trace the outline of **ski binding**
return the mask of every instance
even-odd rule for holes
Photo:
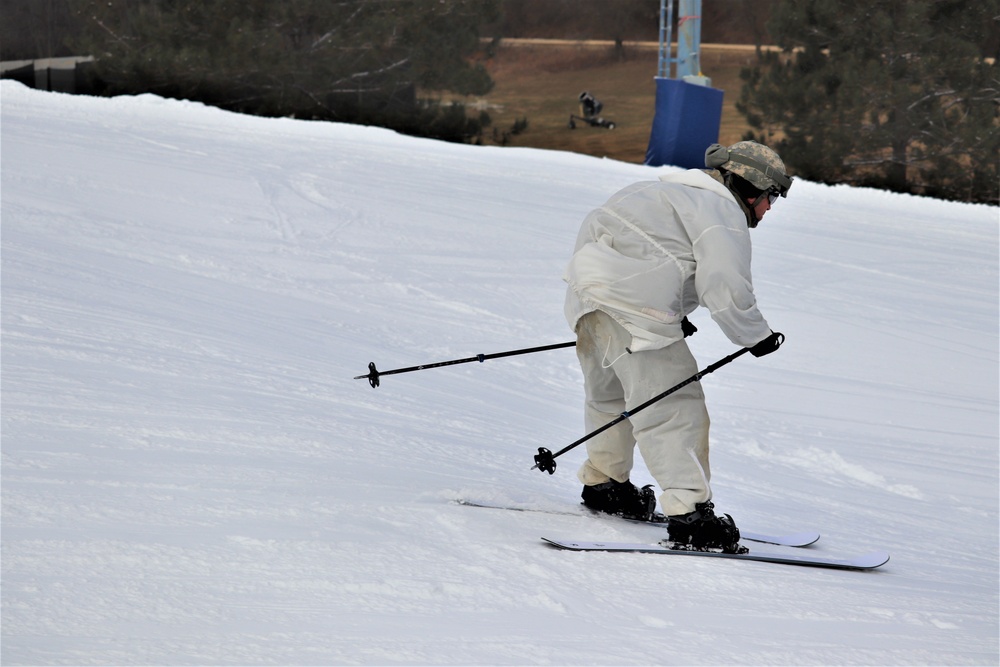
[[[579,511],[559,510],[554,510],[496,505],[471,501],[463,499],[453,501],[460,505],[492,509],[569,516],[594,517],[628,521],[634,523],[656,525],[663,525],[667,519],[661,514],[654,514],[653,519],[646,521],[631,519],[625,519],[585,509]],[[820,533],[810,531],[781,535],[772,535],[745,531],[741,529],[741,537],[746,540],[774,545],[792,547],[806,547],[812,545],[820,539]]]

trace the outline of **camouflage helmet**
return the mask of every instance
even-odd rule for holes
[[[786,196],[792,180],[787,174],[783,162],[775,151],[764,145],[751,141],[740,141],[728,147],[713,143],[706,151],[705,158],[706,167],[731,172],[741,177],[762,191],[775,191],[782,196]]]

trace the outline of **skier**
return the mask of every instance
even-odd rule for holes
[[[590,432],[699,371],[684,339],[697,330],[685,317],[701,304],[729,339],[759,357],[777,350],[784,336],[773,332],[758,309],[752,286],[750,228],[755,228],[778,197],[785,196],[792,183],[779,156],[772,149],[750,140],[727,147],[715,143],[706,150],[706,170],[694,169],[627,186],[585,218],[564,278],[569,285],[564,312],[577,337],[577,354],[585,379],[585,422]],[[716,516],[711,498],[709,455],[709,419],[700,383],[694,382],[586,442],[588,458],[579,471],[584,505],[592,509],[629,518],[647,519],[657,504],[652,484],[640,489],[629,481],[635,445],[662,491],[658,501],[667,517],[668,544],[677,549],[739,551],[739,531],[730,515]]]

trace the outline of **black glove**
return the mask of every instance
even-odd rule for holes
[[[684,338],[688,337],[692,335],[698,331],[697,327],[687,319],[686,315],[681,322],[681,327]]]
[[[785,337],[780,333],[772,332],[771,335],[750,348],[750,352],[756,357],[761,357],[776,351],[784,341]]]

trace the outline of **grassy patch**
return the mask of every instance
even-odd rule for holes
[[[563,150],[636,163],[644,162],[655,106],[656,47],[625,46],[625,60],[619,59],[612,46],[577,43],[565,45],[531,45],[501,46],[486,64],[496,85],[488,96],[464,99],[468,105],[487,109],[498,131],[509,130],[518,119],[528,118],[528,129],[511,138],[509,145]],[[749,127],[734,106],[740,90],[739,70],[755,59],[753,49],[703,47],[702,60],[704,73],[711,78],[713,86],[724,91],[724,103],[719,141],[727,145],[740,140]],[[578,123],[575,130],[568,129],[569,114],[578,114],[578,95],[587,90],[604,104],[603,117],[616,122],[613,130]]]

